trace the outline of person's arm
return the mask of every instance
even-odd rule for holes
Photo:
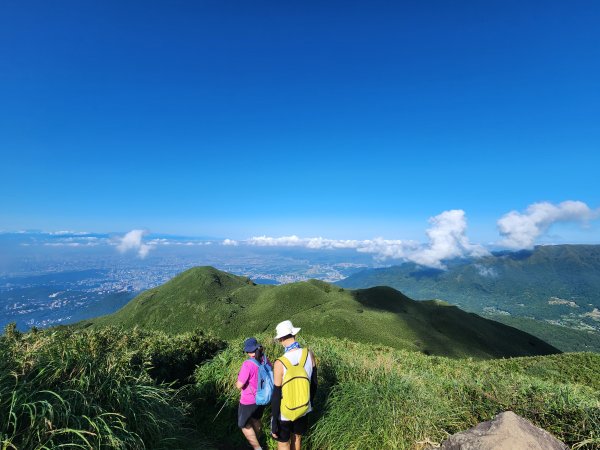
[[[246,364],[246,362],[245,361],[242,365],[242,366],[238,375],[238,378],[236,382],[236,387],[238,390],[242,390],[246,385],[248,382],[250,374],[250,372]]]
[[[278,437],[279,428],[280,410],[282,394],[283,365],[278,359],[277,359],[274,364],[274,389],[272,395],[271,407],[272,411],[271,430],[273,437],[276,438]]]
[[[316,360],[313,352],[311,350],[310,352],[311,360],[313,365],[310,383],[310,399],[312,405],[315,398],[318,386],[318,373],[316,364]]]

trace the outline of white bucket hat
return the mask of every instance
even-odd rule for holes
[[[295,328],[290,320],[285,321],[281,322],[276,326],[276,340],[288,335],[295,336],[302,328]]]

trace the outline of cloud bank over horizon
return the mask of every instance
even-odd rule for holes
[[[242,251],[244,247],[299,248],[314,250],[351,250],[371,256],[376,262],[412,262],[422,266],[444,269],[447,261],[458,258],[489,256],[491,248],[515,250],[533,248],[542,236],[546,236],[555,224],[569,223],[579,225],[584,228],[600,217],[600,208],[593,209],[582,201],[567,200],[560,203],[540,202],[531,204],[521,212],[513,210],[501,216],[495,223],[501,239],[484,245],[471,241],[467,235],[467,216],[464,210],[458,209],[444,211],[428,220],[429,226],[425,231],[426,239],[422,241],[377,237],[370,239],[334,239],[322,237],[303,237],[292,235],[275,237],[264,235],[242,240],[198,238],[187,236],[152,234],[142,229],[134,229],[126,233],[98,233],[74,231],[0,231],[0,238],[6,234],[18,236],[14,242],[23,247],[43,246],[87,249],[112,247],[122,254],[130,254],[144,260],[152,250],[160,248],[215,246],[215,250],[220,246],[238,248]]]
[[[377,261],[396,260],[408,261],[421,265],[441,269],[445,268],[443,261],[455,258],[466,257],[475,257],[487,255],[488,251],[481,245],[471,243],[466,235],[467,226],[466,213],[462,210],[449,210],[429,219],[430,227],[426,231],[428,242],[424,244],[410,240],[390,240],[379,237],[367,240],[345,240],[327,239],[322,237],[302,238],[295,235],[279,237],[269,237],[265,236],[253,237],[244,241],[234,241],[230,239],[223,240],[223,245],[237,245],[244,244],[252,246],[271,247],[301,247],[311,249],[354,249],[358,252],[372,254]]]
[[[380,237],[367,240],[342,240],[319,237],[303,238],[296,235],[276,237],[260,236],[240,241],[229,239],[223,240],[222,245],[233,246],[244,245],[266,247],[300,247],[310,249],[354,249],[358,252],[372,254],[377,261],[395,260],[414,263],[432,268],[445,269],[444,261],[458,258],[487,256],[491,253],[483,245],[470,242],[467,236],[467,220],[465,211],[457,209],[445,211],[429,219],[430,227],[425,231],[429,241],[422,243],[412,240],[391,240]],[[538,238],[544,235],[554,223],[575,222],[586,224],[600,216],[600,210],[593,210],[582,201],[565,201],[558,204],[542,202],[529,205],[524,214],[514,210],[502,216],[497,222],[498,229],[502,239],[495,245],[512,250],[533,248]]]

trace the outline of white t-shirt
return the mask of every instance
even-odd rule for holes
[[[283,356],[293,365],[299,364],[302,353],[302,349],[296,348],[286,352]],[[312,357],[309,351],[306,362],[304,367],[306,372],[310,381],[312,375],[313,365]],[[288,421],[291,419],[286,418],[283,414],[280,414],[280,420],[284,421]],[[309,405],[307,413],[312,411],[312,406],[309,400]],[[283,376],[284,378],[287,370],[283,365]]]

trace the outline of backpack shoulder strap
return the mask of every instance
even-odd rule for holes
[[[280,361],[286,369],[287,370],[289,370],[291,365],[291,364],[288,359],[283,356],[279,358],[278,357],[277,361]]]
[[[261,367],[261,363],[259,362],[254,358],[249,358],[254,364],[260,368]]]
[[[306,363],[308,358],[309,352],[308,348],[304,348],[303,350],[302,348],[302,354],[300,358],[300,363],[301,367],[305,367]]]

